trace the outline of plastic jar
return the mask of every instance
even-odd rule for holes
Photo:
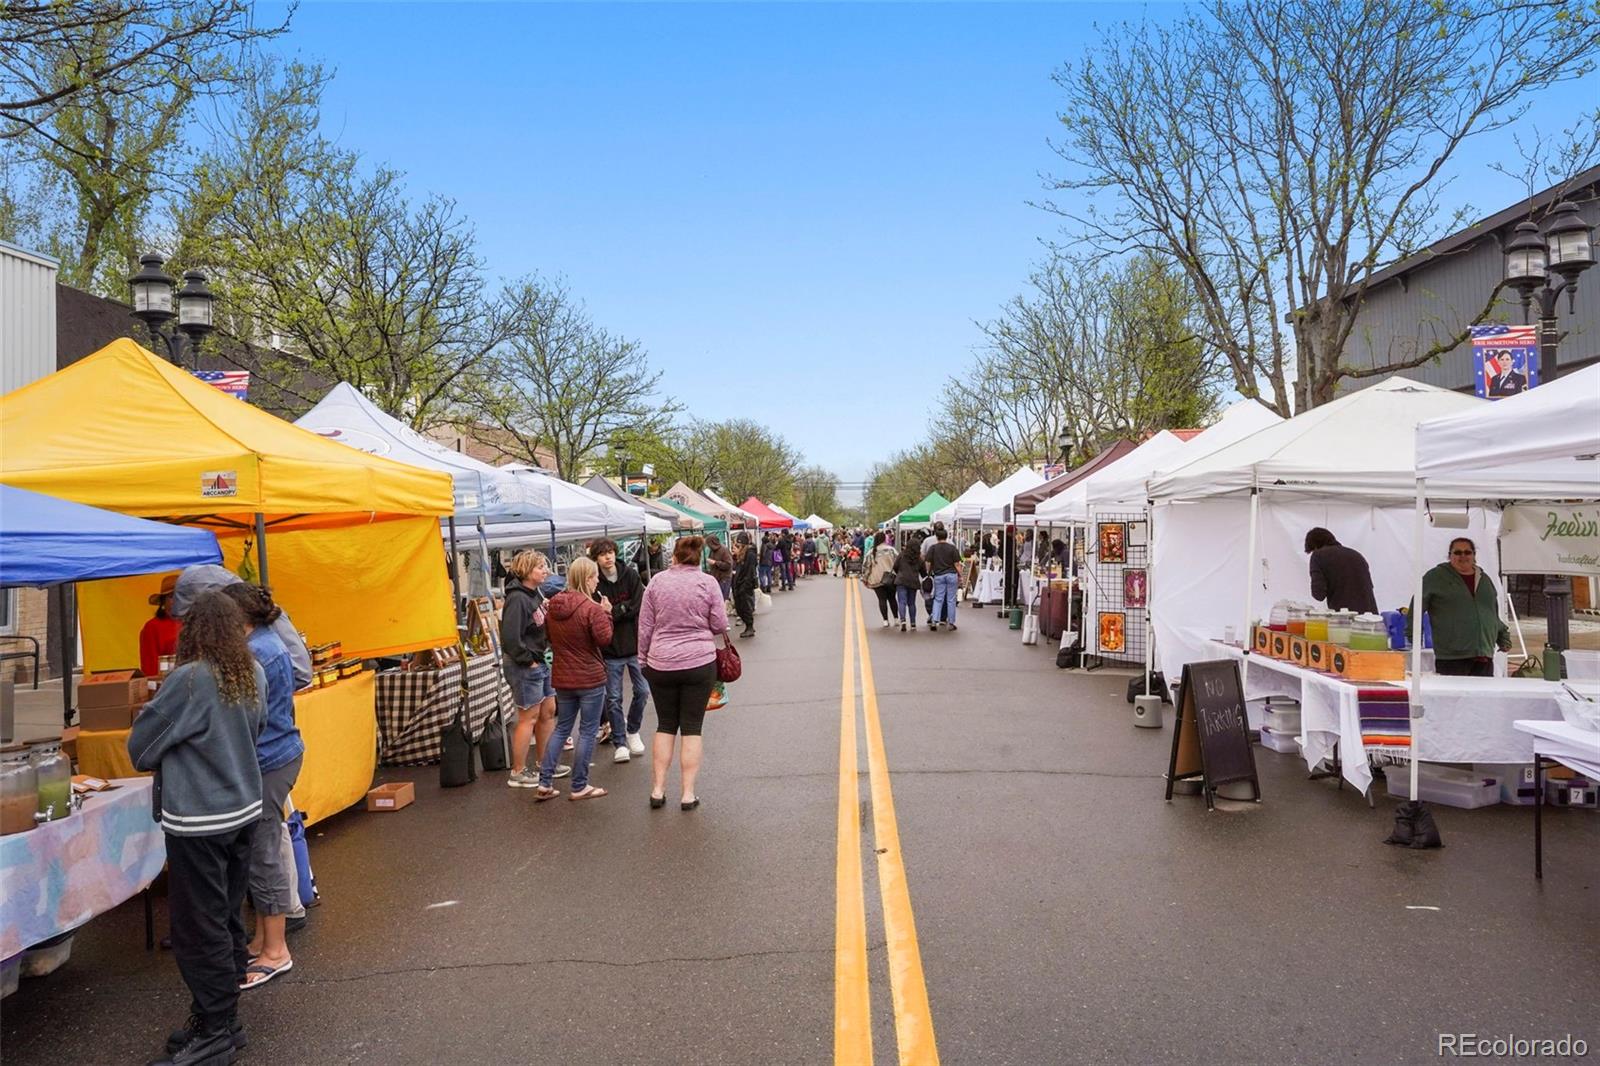
[[[1328,641],[1330,637],[1331,612],[1314,609],[1308,612],[1305,624],[1305,635],[1307,640],[1316,641]]]
[[[1287,611],[1286,629],[1292,635],[1306,636],[1307,609],[1298,604],[1290,604]]]
[[[33,829],[36,825],[35,814],[38,808],[37,774],[31,762],[29,745],[17,743],[0,747],[0,835],[8,835]]]
[[[1389,640],[1386,626],[1381,616],[1376,614],[1358,614],[1352,622],[1350,648],[1357,651],[1383,651],[1389,649]]]
[[[1289,604],[1285,601],[1278,601],[1272,608],[1269,614],[1268,629],[1275,631],[1287,631]]]
[[[1351,640],[1352,628],[1355,612],[1347,610],[1338,610],[1330,614],[1328,624],[1328,640],[1338,645],[1349,646]]]
[[[37,776],[37,812],[47,821],[64,819],[72,813],[72,772],[69,758],[61,751],[61,742],[59,737],[27,742],[31,748],[30,761]]]

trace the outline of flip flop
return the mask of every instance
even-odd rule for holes
[[[570,793],[568,798],[572,801],[577,801],[603,797],[608,794],[606,789],[588,784],[583,790]]]
[[[259,963],[248,966],[245,971],[246,980],[240,982],[239,989],[242,991],[261,986],[267,983],[280,974],[285,973],[294,968],[292,959],[275,968],[269,965]],[[249,980],[250,975],[260,975],[258,980],[253,981]]]
[[[535,790],[535,801],[540,802],[557,797],[562,793],[553,787],[539,786]]]

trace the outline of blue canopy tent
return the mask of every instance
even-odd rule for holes
[[[0,587],[39,586],[170,571],[194,564],[220,564],[223,557],[214,533],[201,528],[173,525],[119,514],[0,484]],[[65,640],[63,699],[64,721],[70,725],[72,714],[72,688],[70,681],[75,640]],[[63,621],[63,630],[73,631],[77,626],[69,609]]]

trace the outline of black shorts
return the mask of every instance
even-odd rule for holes
[[[657,733],[701,736],[705,711],[716,683],[716,665],[714,660],[701,666],[679,670],[659,670],[646,666],[643,673],[650,686],[650,695],[658,718]]]

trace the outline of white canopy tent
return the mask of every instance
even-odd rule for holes
[[[499,469],[513,469],[523,476],[541,478],[548,483],[551,495],[553,518],[550,524],[496,523],[486,527],[487,547],[504,548],[585,540],[603,536],[661,534],[672,532],[672,524],[648,511],[610,498],[528,467],[513,465]]]
[[[808,530],[812,528],[808,520],[800,518],[775,503],[768,503],[767,506],[780,515],[790,518],[794,525],[793,529],[800,530]]]
[[[987,483],[980,479],[973,483],[945,507],[933,513],[932,520],[950,525],[959,520],[975,523],[981,522],[984,508],[990,500],[992,489]]]
[[[1085,503],[1088,509],[1104,509],[1110,505],[1143,505],[1148,498],[1147,482],[1159,472],[1194,462],[1270,426],[1281,423],[1283,419],[1256,401],[1244,400],[1229,406],[1213,424],[1186,441],[1163,430],[1119,461],[1085,479]],[[1164,437],[1171,438],[1174,443],[1163,442],[1159,447],[1151,447]]]
[[[1189,446],[1188,442],[1167,430],[1161,430],[1143,442],[1132,451],[1038,505],[1035,511],[1035,525],[1082,525],[1089,521],[1089,498],[1092,487],[1101,480],[1118,480],[1139,485],[1138,506],[1143,507],[1143,482],[1150,472],[1163,465],[1169,466],[1186,461],[1180,456]]]
[[[751,529],[760,529],[759,517],[729,502],[707,487],[700,491],[701,495],[715,505],[718,511],[726,515],[731,527],[742,521],[745,527]]]
[[[1003,526],[1010,522],[1012,515],[1012,507],[1015,496],[1044,484],[1046,479],[1038,472],[1027,466],[1022,466],[989,490],[988,499],[977,522],[984,526]]]
[[[831,531],[834,527],[832,523],[813,512],[805,520],[813,529],[821,531]]]
[[[1303,536],[1310,527],[1323,526],[1367,557],[1379,606],[1402,606],[1409,596],[1415,558],[1444,558],[1450,536],[1463,533],[1486,545],[1479,562],[1492,574],[1499,566],[1481,507],[1468,515],[1468,530],[1429,530],[1419,550],[1407,534],[1415,491],[1415,428],[1422,421],[1483,407],[1487,401],[1404,379],[1392,378],[1257,432],[1148,480],[1148,492],[1155,503],[1150,564],[1151,611],[1161,669],[1168,678],[1177,678],[1184,662],[1209,657],[1206,640],[1220,638],[1228,625],[1244,640],[1254,612],[1277,599],[1309,599]]]
[[[1493,500],[1501,503],[1518,500],[1600,501],[1600,368],[1598,364],[1544,385],[1512,397],[1420,423],[1415,427],[1415,461],[1413,601],[1420,604],[1428,556],[1424,554],[1430,501]],[[1413,738],[1425,704],[1420,635],[1421,610],[1412,617],[1412,683],[1410,699]],[[1418,799],[1418,758],[1411,761],[1410,800]],[[1479,565],[1486,567],[1479,547]]]

